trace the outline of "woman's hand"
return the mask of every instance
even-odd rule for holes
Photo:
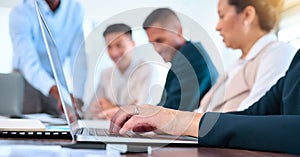
[[[147,105],[138,106],[132,105],[128,105],[126,106],[122,106],[112,119],[111,118],[110,132],[115,133],[125,134],[126,132],[131,130],[135,132],[146,132],[150,131],[161,132],[168,134],[175,135],[185,135],[198,137],[198,130],[199,122],[202,116],[202,114],[191,112],[185,112],[176,110],[168,109],[159,106]]]

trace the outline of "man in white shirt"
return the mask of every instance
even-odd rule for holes
[[[139,105],[147,103],[150,103],[151,98],[149,96],[151,81],[153,69],[150,64],[134,57],[133,58],[132,50],[135,46],[132,36],[131,28],[127,25],[123,24],[114,24],[107,27],[103,34],[107,47],[107,51],[111,60],[116,64],[102,71],[100,79],[95,95],[92,99],[91,103],[86,112],[85,118],[90,119],[102,119],[111,117],[118,109],[118,106],[127,105]]]

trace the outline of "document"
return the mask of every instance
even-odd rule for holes
[[[0,131],[46,131],[46,127],[38,120],[34,119],[0,119]]]
[[[66,125],[67,123],[67,121],[66,120],[62,118],[54,117],[51,115],[44,113],[36,113],[34,114],[27,114],[21,115],[25,118],[30,119],[36,119],[40,120],[43,124],[54,125]]]

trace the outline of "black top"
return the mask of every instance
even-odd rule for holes
[[[182,46],[172,60],[172,64],[171,68],[168,73],[165,86],[163,95],[161,101],[159,105],[167,108],[183,110],[188,111],[192,111],[199,106],[199,102],[205,94],[211,87],[215,82],[218,76],[218,73],[209,56],[203,47],[200,43],[195,43],[187,42],[183,47]]]
[[[280,79],[260,100],[244,111],[227,113],[206,113],[200,122],[199,137],[199,144],[206,146],[215,146],[247,149],[282,152],[297,154],[300,154],[300,76],[300,50],[298,50],[285,76]]]

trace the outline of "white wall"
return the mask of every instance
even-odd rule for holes
[[[296,4],[289,8],[291,9],[284,11],[281,15],[282,20],[281,21],[279,27],[280,29],[279,34],[279,38],[283,41],[287,42],[297,38],[299,38],[300,32],[300,10],[300,0],[298,0],[298,3],[295,2]],[[299,46],[300,48],[300,45]]]
[[[9,36],[9,32],[8,17],[10,10],[9,8],[1,8],[0,6],[0,28],[1,26],[0,33],[0,73],[8,73],[12,71],[12,47]]]

